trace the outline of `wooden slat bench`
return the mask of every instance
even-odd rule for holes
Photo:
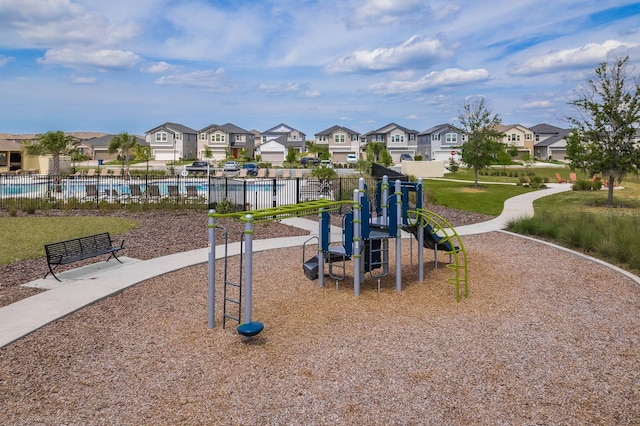
[[[119,245],[115,245],[108,232],[93,235],[45,245],[46,257],[49,270],[44,277],[45,279],[50,272],[56,280],[61,281],[55,274],[54,271],[59,265],[63,265],[107,254],[111,255],[105,260],[108,261],[112,257],[122,264],[115,254],[124,247],[124,241]]]

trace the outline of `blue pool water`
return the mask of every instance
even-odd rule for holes
[[[0,183],[0,196],[31,195],[36,195],[45,196],[49,188],[48,182],[35,182],[31,183]],[[211,188],[214,191],[227,191],[232,192],[245,191],[250,192],[273,191],[273,186],[272,181],[251,181],[241,182],[229,181],[226,183],[212,183]],[[61,191],[68,196],[81,198],[86,195],[86,185],[91,184],[90,182],[63,181]],[[122,183],[106,182],[98,185],[98,191],[102,193],[106,190],[115,190],[120,194],[131,194],[129,183]],[[204,194],[210,189],[206,183],[186,182],[177,183],[180,193],[186,193],[186,186],[196,186],[199,193]],[[173,185],[177,185],[173,182],[156,182],[149,185],[157,185],[162,195],[168,194],[168,186]],[[146,190],[146,184],[133,181],[130,184],[139,184],[142,191]],[[276,189],[280,189],[285,184],[276,184]]]

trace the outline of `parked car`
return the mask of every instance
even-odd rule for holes
[[[358,162],[358,158],[356,154],[348,154],[346,158],[346,162],[349,164],[355,164]]]
[[[332,164],[331,160],[321,160],[320,162],[320,166],[322,167],[333,168],[333,164]]]
[[[259,168],[258,164],[254,163],[244,163],[242,166],[243,169],[247,170],[247,175],[250,176],[256,176],[258,173]]]
[[[240,166],[238,162],[236,161],[226,161],[223,167],[223,171],[226,172],[235,172],[240,170]]]
[[[316,165],[320,164],[320,160],[318,158],[314,157],[302,157],[300,161],[300,163],[301,165],[306,167],[308,165]]]
[[[205,173],[208,171],[206,170],[211,170],[213,166],[212,166],[206,161],[194,161],[191,165],[187,166],[186,167],[186,171],[189,173]]]
[[[411,155],[406,153],[404,153],[400,155],[400,161],[413,161],[413,159]]]

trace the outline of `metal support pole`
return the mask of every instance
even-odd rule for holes
[[[354,288],[354,295],[359,297],[360,291],[360,274],[361,252],[361,216],[360,193],[358,189],[354,189],[353,196],[354,205],[353,209],[354,213],[353,224],[353,250],[354,268],[353,272]]]
[[[416,223],[418,227],[418,278],[419,282],[424,282],[424,236],[423,217],[419,212],[416,217]],[[418,178],[418,184],[416,188],[416,209],[418,212],[423,208],[422,201],[423,200],[422,193],[422,178]]]
[[[324,286],[324,263],[323,243],[324,245],[323,236],[323,229],[324,225],[323,220],[323,213],[324,209],[320,209],[320,212],[318,213],[319,219],[318,247],[317,253],[318,261],[318,284],[320,288]]]
[[[245,281],[244,304],[244,323],[249,325],[252,321],[252,248],[253,232],[254,226],[252,214],[247,214],[245,217],[246,221],[244,235],[245,233]]]
[[[388,176],[384,175],[382,179],[381,194],[381,208],[382,212],[381,213],[384,221],[383,226],[389,226],[388,219],[388,206],[387,204],[389,195],[389,187]]]
[[[397,224],[396,247],[396,291],[402,291],[402,257],[401,252],[402,240],[401,242],[403,220],[402,215],[402,205],[403,201],[402,198],[401,181],[396,179],[395,183],[395,187],[397,215]]]
[[[213,328],[215,325],[215,242],[216,236],[215,227],[216,221],[214,217],[209,216],[208,221],[209,228],[208,229],[209,250],[208,257],[208,328]],[[215,210],[209,210],[209,214],[214,214]]]

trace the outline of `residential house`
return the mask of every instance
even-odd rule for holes
[[[359,156],[360,148],[360,134],[357,132],[345,127],[335,125],[316,134],[315,133],[316,142],[320,145],[327,145],[332,161],[337,162],[346,162],[347,156],[349,154],[354,154]]]
[[[534,157],[540,159],[552,159],[561,160],[566,158],[566,147],[567,143],[566,139],[572,130],[568,129],[565,129],[543,123],[531,127],[530,129],[534,134]]]
[[[151,149],[151,157],[156,160],[167,161],[176,161],[182,159],[195,159],[197,155],[197,131],[181,124],[167,122],[146,132],[145,140]]]
[[[418,131],[405,128],[394,123],[391,123],[379,129],[371,131],[361,136],[361,140],[366,144],[373,142],[383,142],[392,158],[395,163],[399,163],[401,154],[408,154],[414,157],[417,151],[417,139]]]
[[[306,148],[306,135],[303,133],[285,124],[279,124],[279,125],[260,133],[260,142],[255,150],[261,157],[261,161],[277,165],[283,164],[289,149],[291,147],[298,153],[304,152]]]
[[[112,160],[117,159],[118,153],[109,153],[108,147],[111,142],[117,135],[111,134],[107,134],[87,139],[81,139],[78,148],[80,152],[92,160]],[[146,140],[140,136],[135,136],[137,143],[143,146],[147,145]]]
[[[519,124],[515,124],[507,125],[499,124],[496,128],[497,131],[503,134],[502,142],[509,147],[513,146],[517,148],[519,157],[520,156],[525,153],[534,154],[534,147],[533,132],[529,129]]]
[[[198,158],[204,159],[207,148],[211,151],[211,158],[214,160],[222,160],[227,158],[227,149],[233,158],[240,158],[243,149],[249,158],[254,158],[255,140],[255,136],[253,132],[245,130],[231,123],[221,125],[212,124],[198,131],[198,141],[197,148]]]
[[[421,155],[425,159],[447,161],[451,158],[453,151],[461,146],[466,140],[466,133],[450,124],[445,123],[437,125],[418,134],[417,139],[417,153]]]
[[[0,173],[4,174],[10,171],[24,170],[23,161],[23,147],[22,142],[24,139],[15,135],[4,134],[0,134]],[[34,136],[27,140],[31,140]]]

